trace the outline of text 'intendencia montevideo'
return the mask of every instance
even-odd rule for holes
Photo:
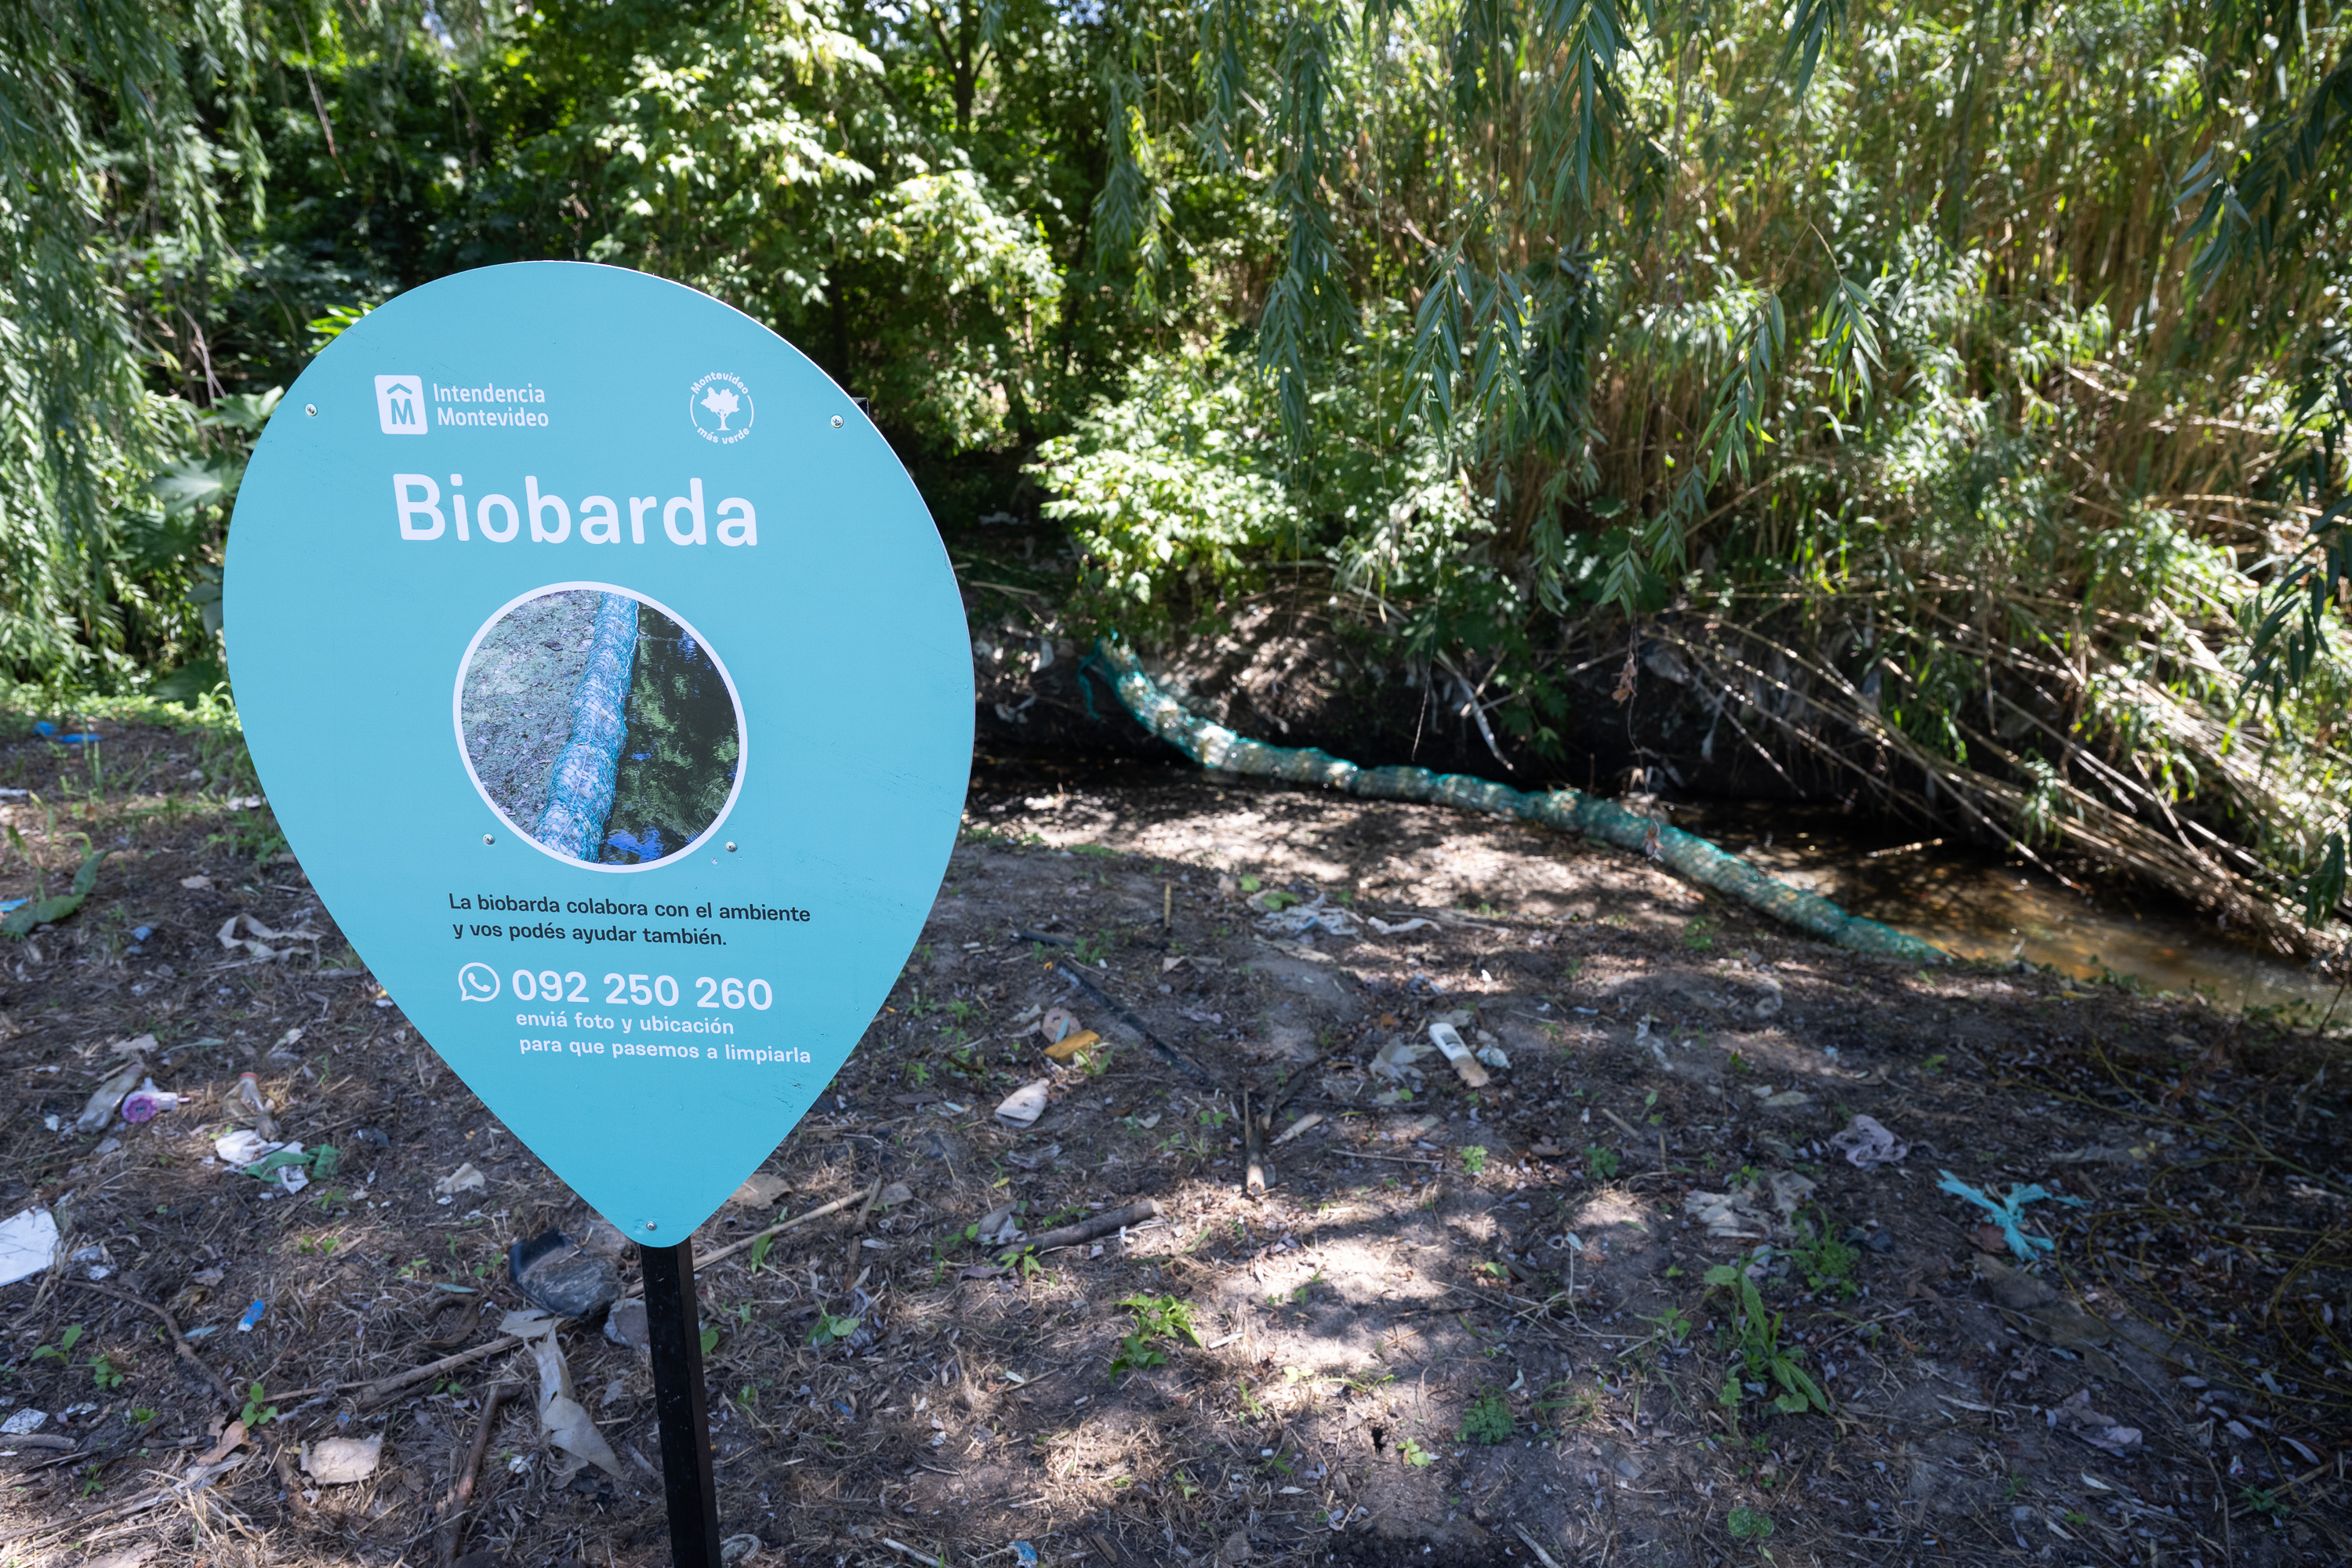
[[[450,473],[446,510],[441,481],[426,474],[395,473],[391,477],[400,539],[410,542],[484,540],[503,545],[521,539],[526,520],[531,543],[558,544],[572,541],[592,545],[624,543],[646,544],[649,514],[658,513],[661,535],[674,545],[698,546],[715,541],[727,547],[756,546],[759,542],[754,504],[743,497],[720,498],[707,512],[703,479],[689,478],[683,496],[587,494],[579,500],[577,516],[565,496],[542,490],[537,475],[523,475],[520,499],[496,490],[468,499],[461,474]]]

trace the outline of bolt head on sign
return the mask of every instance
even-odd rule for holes
[[[660,1246],[684,1241],[760,1163],[824,1089],[887,996],[934,899],[960,821],[973,732],[969,632],[943,544],[906,470],[849,396],[780,336],[701,292],[626,269],[532,262],[463,272],[400,295],[337,337],[291,387],[257,445],[236,505],[225,574],[226,637],[237,707],[267,798],[312,884],[372,973],[466,1084],[552,1170],[627,1236]]]

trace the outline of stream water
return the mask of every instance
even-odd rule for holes
[[[1748,804],[1675,805],[1675,826],[1711,839],[1776,876],[1829,897],[1849,910],[1917,935],[1960,957],[2028,962],[2087,980],[2126,975],[2155,991],[2200,991],[2227,1012],[2257,1006],[2327,1010],[2336,998],[2338,984],[2159,895],[2127,887],[2102,886],[2086,896],[2031,864],[1933,837],[1894,837],[1883,826],[1843,816],[1833,808]]]

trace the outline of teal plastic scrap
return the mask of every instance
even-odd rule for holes
[[[1106,637],[1087,662],[1100,664],[1123,704],[1139,722],[1204,767],[1316,784],[1367,798],[1427,802],[1538,823],[1646,855],[1702,886],[1725,893],[1778,920],[1853,951],[1921,963],[1939,962],[1948,955],[1921,939],[1847,912],[1827,899],[1781,881],[1704,839],[1571,788],[1528,794],[1499,783],[1410,766],[1363,768],[1314,748],[1286,748],[1259,742],[1191,712],[1152,681],[1131,649]]]
[[[2025,1234],[2021,1227],[2025,1204],[2046,1200],[2075,1206],[2085,1206],[2085,1200],[2052,1194],[2041,1185],[2012,1184],[2006,1201],[1997,1201],[1979,1189],[1959,1180],[1948,1171],[1940,1171],[1939,1189],[1979,1206],[2002,1228],[2009,1246],[2019,1259],[2029,1264],[2036,1259],[2037,1252],[2054,1250],[2054,1241]]]

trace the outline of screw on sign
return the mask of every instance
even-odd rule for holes
[[[889,990],[936,893],[959,823],[973,721],[968,630],[946,553],[914,485],[853,400],[772,331],[694,289],[619,268],[534,262],[469,271],[403,293],[343,332],[312,363],[287,400],[306,416],[267,427],[240,490],[225,574],[225,629],[234,690],[268,800],[314,888],[386,992],[468,1086],[552,1171],[641,1248],[674,1549],[680,1563],[719,1563],[689,1239],[814,1102]]]

